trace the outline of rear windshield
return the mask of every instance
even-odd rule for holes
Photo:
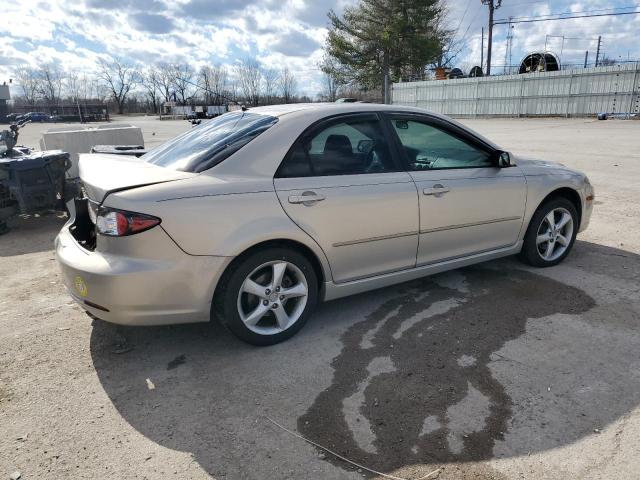
[[[191,172],[201,172],[210,168],[219,163],[237,151],[277,122],[277,117],[263,115],[245,111],[238,111],[225,114],[205,122],[198,126],[143,155],[142,159],[150,163],[176,170]]]

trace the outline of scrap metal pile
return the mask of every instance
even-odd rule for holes
[[[9,130],[0,131],[0,234],[8,232],[7,220],[11,217],[18,214],[31,214],[54,210],[64,210],[65,173],[71,166],[70,155],[60,150],[33,152],[27,147],[17,145],[19,130],[29,122],[22,122],[10,125]]]

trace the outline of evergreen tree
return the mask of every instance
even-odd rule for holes
[[[342,18],[332,10],[328,14],[330,25],[325,49],[328,56],[335,60],[334,72],[335,76],[357,84],[365,89],[382,88],[384,97],[384,80],[387,73],[393,81],[399,78],[423,73],[427,65],[438,62],[449,39],[450,33],[442,28],[443,8],[441,0],[361,0],[357,6],[346,8]]]

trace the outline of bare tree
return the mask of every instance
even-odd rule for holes
[[[238,102],[238,82],[235,77],[231,77],[230,81],[224,91],[225,96],[232,101],[237,104]]]
[[[256,59],[248,58],[242,61],[242,63],[235,66],[235,73],[238,79],[245,100],[254,106],[258,105],[260,98],[260,91],[262,75],[260,65]]]
[[[62,69],[58,65],[50,64],[40,67],[38,74],[38,91],[47,103],[54,104],[60,100],[65,75]]]
[[[322,61],[318,66],[323,73],[323,97],[330,102],[335,102],[339,88],[346,83],[341,76],[339,67],[336,63],[335,59],[327,55],[326,54]]]
[[[156,65],[158,88],[165,102],[168,102],[172,100],[173,93],[172,74],[172,68],[169,64],[161,63]]]
[[[277,94],[278,80],[279,74],[277,70],[273,69],[265,69],[263,72],[263,76],[264,88],[263,90],[264,100],[266,104],[274,104]]]
[[[66,93],[68,99],[72,101],[76,105],[77,109],[78,116],[80,121],[83,122],[84,120],[82,109],[80,105],[80,98],[81,90],[82,86],[80,77],[77,71],[72,70],[67,73],[64,83],[64,89]]]
[[[66,94],[72,101],[76,103],[79,101],[81,88],[81,80],[79,75],[77,71],[72,70],[67,73],[64,83],[64,90]]]
[[[92,97],[93,88],[95,80],[89,77],[84,73],[79,79],[78,84],[79,82],[79,96],[84,104],[86,103],[88,98]]]
[[[39,92],[38,71],[32,68],[24,67],[16,70],[15,76],[22,90],[24,98],[27,104],[32,105],[36,103],[37,97]]]
[[[93,82],[93,92],[95,93],[95,97],[99,103],[106,103],[107,99],[112,96],[111,89],[106,84],[101,81]]]
[[[141,83],[144,88],[147,99],[151,105],[154,114],[158,113],[161,93],[159,80],[161,75],[157,68],[151,65],[141,76]]]
[[[212,104],[214,95],[212,89],[212,67],[208,66],[202,66],[198,73],[198,83],[200,87],[203,92],[203,97],[206,104]]]
[[[195,72],[193,68],[190,64],[185,63],[183,64],[177,64],[172,66],[170,70],[172,79],[172,84],[175,89],[177,99],[182,105],[186,105],[188,100],[191,98],[193,90]]]
[[[104,85],[108,88],[109,94],[117,104],[119,114],[123,114],[123,109],[130,91],[139,83],[139,74],[131,65],[127,64],[120,60],[116,59],[111,59],[111,61],[106,61],[101,59],[99,63],[99,76],[104,83]]]
[[[212,90],[215,96],[214,101],[216,105],[221,105],[225,96],[225,90],[227,87],[228,78],[228,74],[227,70],[224,66],[220,65],[214,65],[212,69],[212,73],[211,82]]]
[[[207,104],[221,105],[225,96],[225,89],[227,85],[227,71],[225,67],[220,65],[214,65],[212,66],[203,66],[200,70],[198,76],[198,82],[204,93],[203,97]]]
[[[294,95],[297,86],[297,82],[293,74],[288,67],[284,67],[280,72],[280,76],[278,82],[280,90],[281,96],[283,97],[284,103],[290,103]]]
[[[328,73],[323,73],[323,86],[324,84],[323,94],[327,101],[332,102],[336,102],[338,89],[340,85],[337,81],[336,77]]]

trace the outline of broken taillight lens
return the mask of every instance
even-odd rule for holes
[[[126,236],[136,234],[150,229],[160,224],[161,220],[159,218],[149,215],[103,207],[99,208],[96,220],[96,227],[99,234],[110,236]]]

